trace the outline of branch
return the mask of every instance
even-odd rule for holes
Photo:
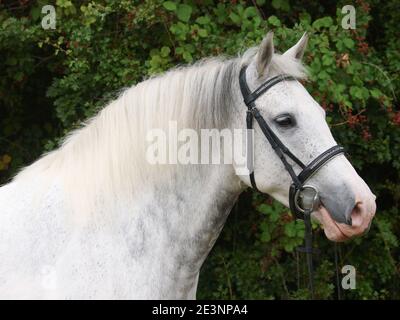
[[[349,122],[349,120],[348,120],[334,124],[329,125],[332,127],[335,127],[343,125]],[[360,115],[366,111],[366,109],[361,110],[358,114],[354,115],[356,117]]]

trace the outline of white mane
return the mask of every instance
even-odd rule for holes
[[[159,183],[162,173],[167,178],[173,173],[172,166],[150,166],[145,159],[145,138],[148,130],[154,128],[167,128],[169,121],[176,120],[179,127],[197,129],[204,128],[224,128],[232,113],[233,101],[232,90],[238,90],[238,77],[241,66],[249,63],[256,53],[256,47],[248,50],[240,57],[233,59],[214,58],[203,60],[191,66],[175,68],[159,76],[153,77],[126,90],[80,129],[74,131],[66,137],[61,147],[45,155],[40,159],[20,172],[14,180],[38,176],[47,179],[49,184],[56,179],[60,179],[64,185],[65,190],[80,211],[93,211],[96,202],[100,198],[102,202],[116,202],[119,195],[142,192],[144,186],[150,182]],[[291,74],[296,77],[305,77],[304,67],[296,60],[292,60],[282,55],[275,54],[272,60],[271,72]]]

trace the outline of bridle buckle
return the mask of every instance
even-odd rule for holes
[[[305,185],[300,188],[296,190],[294,198],[294,204],[297,210],[304,214],[309,214],[314,211],[318,209],[320,202],[318,191],[314,186],[309,185]]]

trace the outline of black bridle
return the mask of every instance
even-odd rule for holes
[[[289,190],[289,204],[292,212],[296,218],[304,220],[305,226],[305,248],[302,250],[307,253],[307,257],[309,270],[311,296],[314,297],[313,286],[312,244],[311,213],[317,209],[320,204],[318,189],[313,186],[305,184],[310,177],[316,173],[319,169],[336,156],[344,153],[344,148],[338,145],[333,146],[318,156],[307,165],[306,165],[289,150],[275,134],[257,109],[255,103],[258,97],[265,93],[272,87],[280,82],[287,80],[296,80],[293,76],[283,74],[273,77],[267,80],[251,93],[246,81],[246,72],[247,66],[243,66],[240,71],[239,82],[241,91],[247,110],[246,122],[248,131],[253,129],[253,120],[255,118],[265,136],[275,152],[278,156],[292,179],[292,183]],[[253,188],[259,191],[256,185],[254,172],[253,168],[249,175],[251,184]],[[287,158],[289,158],[303,170],[297,175]]]

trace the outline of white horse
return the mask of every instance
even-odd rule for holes
[[[244,103],[239,88],[239,70],[247,64],[247,82],[252,90],[268,78],[283,73],[299,78],[306,76],[301,61],[307,40],[305,34],[297,44],[282,55],[274,53],[273,41],[270,33],[257,48],[250,49],[235,59],[209,59],[188,67],[178,68],[129,88],[83,127],[70,135],[60,148],[46,155],[20,172],[11,182],[0,188],[0,298],[37,299],[195,299],[200,268],[217,238],[231,209],[241,192],[251,184],[248,177],[235,174],[235,164],[193,165],[150,165],[146,159],[146,135],[151,128],[167,128],[169,120],[176,120],[180,128],[190,128],[198,131],[202,128],[246,128]],[[336,143],[325,120],[325,112],[298,81],[282,81],[257,100],[256,105],[277,135],[305,164]],[[376,211],[375,197],[345,157],[341,155],[332,160],[310,179],[310,183],[319,188],[323,205],[312,215],[322,223],[326,236],[333,241],[341,241],[366,232]],[[259,189],[288,206],[288,192],[291,179],[261,131],[259,126],[255,125],[254,137],[255,179]],[[292,117],[290,125],[279,120],[283,115]],[[348,221],[351,216],[352,225],[343,224],[336,221]]]

